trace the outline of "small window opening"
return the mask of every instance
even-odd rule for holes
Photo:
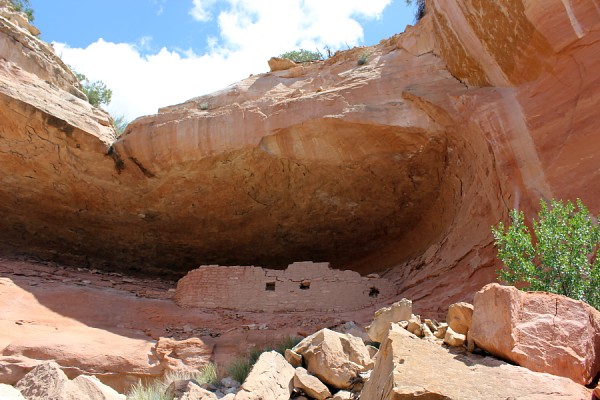
[[[265,288],[266,291],[275,291],[275,282],[267,282]]]
[[[310,288],[311,282],[306,280],[305,280],[300,283],[300,289],[303,290],[308,290]]]
[[[376,298],[377,298],[380,292],[376,287],[372,287],[370,288],[369,297]]]

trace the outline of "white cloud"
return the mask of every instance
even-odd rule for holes
[[[159,16],[163,14],[164,10],[164,4],[166,0],[153,0],[152,2],[157,8],[156,15]]]
[[[209,9],[214,6],[217,0],[193,0],[193,6],[189,13],[193,18],[199,21],[204,22],[208,21],[212,19],[212,15]]]
[[[101,39],[85,48],[72,48],[65,44],[54,43],[58,54],[77,70],[84,73],[92,80],[103,80],[113,91],[113,100],[107,108],[114,115],[124,114],[128,120],[143,115],[155,113],[159,107],[180,103],[190,98],[214,91],[254,73],[265,72],[268,68],[266,61],[272,56],[300,47],[312,50],[327,45],[333,49],[359,44],[363,37],[363,30],[355,17],[377,18],[391,0],[346,0],[342,1],[324,0],[221,0],[221,10],[218,15],[219,35],[207,37],[208,49],[205,54],[198,55],[191,49],[185,52],[163,48],[157,54],[144,55],[139,48],[149,41],[143,39],[139,44],[111,43]],[[211,7],[215,6],[217,0],[193,0],[193,7],[190,12],[198,21],[211,17]]]

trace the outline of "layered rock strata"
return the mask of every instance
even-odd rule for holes
[[[597,137],[600,72],[598,68],[600,12],[593,2],[517,1],[510,4],[477,1],[427,1],[428,14],[419,24],[373,48],[367,64],[357,65],[363,48],[341,52],[326,61],[253,76],[218,92],[159,110],[159,114],[135,120],[115,143],[109,117],[81,100],[72,75],[45,44],[5,18],[0,18],[0,77],[0,163],[5,173],[0,176],[0,251],[11,255],[22,253],[89,266],[178,276],[202,264],[284,266],[299,259],[330,261],[334,267],[366,273],[378,271],[395,284],[399,295],[415,299],[415,309],[444,313],[447,304],[470,299],[472,293],[495,278],[496,261],[489,229],[514,206],[530,212],[541,197],[580,198],[594,211],[600,209],[598,178],[600,142]]]

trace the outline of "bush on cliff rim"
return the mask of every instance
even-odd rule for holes
[[[574,299],[584,301],[600,310],[600,258],[597,253],[600,242],[600,229],[596,220],[578,198],[575,206],[570,200],[565,204],[561,201],[552,200],[549,208],[547,202],[541,201],[537,220],[533,220],[532,224],[535,242],[524,220],[524,213],[514,209],[510,214],[512,224],[506,228],[502,222],[492,229],[499,257],[508,269],[498,271],[498,278],[510,284],[524,284],[524,290],[543,291],[565,295]]]
[[[284,53],[279,56],[281,58],[288,59],[296,63],[315,61],[323,60],[323,56],[319,51],[315,52],[304,49],[289,51]]]
[[[415,21],[417,22],[423,18],[425,16],[426,12],[425,0],[414,0],[414,3],[416,7],[415,12]],[[409,5],[413,5],[413,0],[406,0],[406,4]]]
[[[27,17],[29,22],[33,22],[34,20],[34,12],[30,4],[30,0],[12,0],[10,1],[15,11],[25,13]]]

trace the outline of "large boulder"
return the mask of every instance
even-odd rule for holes
[[[268,62],[271,72],[286,70],[294,67],[298,64],[288,59],[277,57],[272,57]]]
[[[589,399],[591,394],[589,390],[568,379],[535,372],[509,364],[491,357],[483,357],[463,351],[450,350],[426,340],[419,339],[394,323],[387,338],[381,345],[374,369],[361,394],[361,398],[372,400],[423,399],[474,399],[505,400],[510,398],[521,399],[549,399],[574,400]]]
[[[589,384],[600,371],[600,312],[587,304],[564,296],[542,292],[523,292],[512,286],[503,286],[494,283],[485,286],[475,295],[473,320],[469,336],[475,345],[497,356],[532,370],[567,377],[580,384]]]
[[[373,321],[370,325],[366,327],[367,333],[370,339],[375,342],[382,342],[387,334],[391,323],[394,322],[407,321],[411,318],[412,312],[412,301],[404,298],[403,299],[393,304],[389,307],[385,307],[378,310],[375,313]]]
[[[4,384],[0,384],[0,399],[5,400],[25,400],[20,391],[12,386]]]
[[[103,384],[100,380],[93,376],[85,375],[79,375],[69,383],[75,386],[80,394],[80,399],[101,400],[125,400],[126,396],[117,392],[112,388]]]
[[[289,400],[293,387],[292,381],[295,373],[294,368],[286,361],[282,355],[274,351],[262,353],[235,397],[235,400]]]
[[[369,351],[361,339],[353,336],[332,331],[328,329],[323,329],[305,338],[292,349],[302,356],[308,372],[316,376],[325,383],[339,389],[346,389],[352,387],[352,381],[357,378],[359,373],[372,368],[373,364]]]
[[[119,394],[111,388],[103,384],[95,377],[80,375],[71,382],[56,362],[47,362],[39,365],[34,368],[19,381],[16,387],[28,400],[126,400],[125,395]]]
[[[446,321],[449,327],[455,332],[461,334],[466,335],[470,328],[472,321],[473,309],[473,305],[463,302],[458,302],[460,303],[455,303],[449,306]]]
[[[54,362],[47,362],[39,365],[34,368],[29,372],[17,383],[16,387],[28,400],[50,400],[77,399],[77,393],[66,375],[61,369],[59,365]]]

